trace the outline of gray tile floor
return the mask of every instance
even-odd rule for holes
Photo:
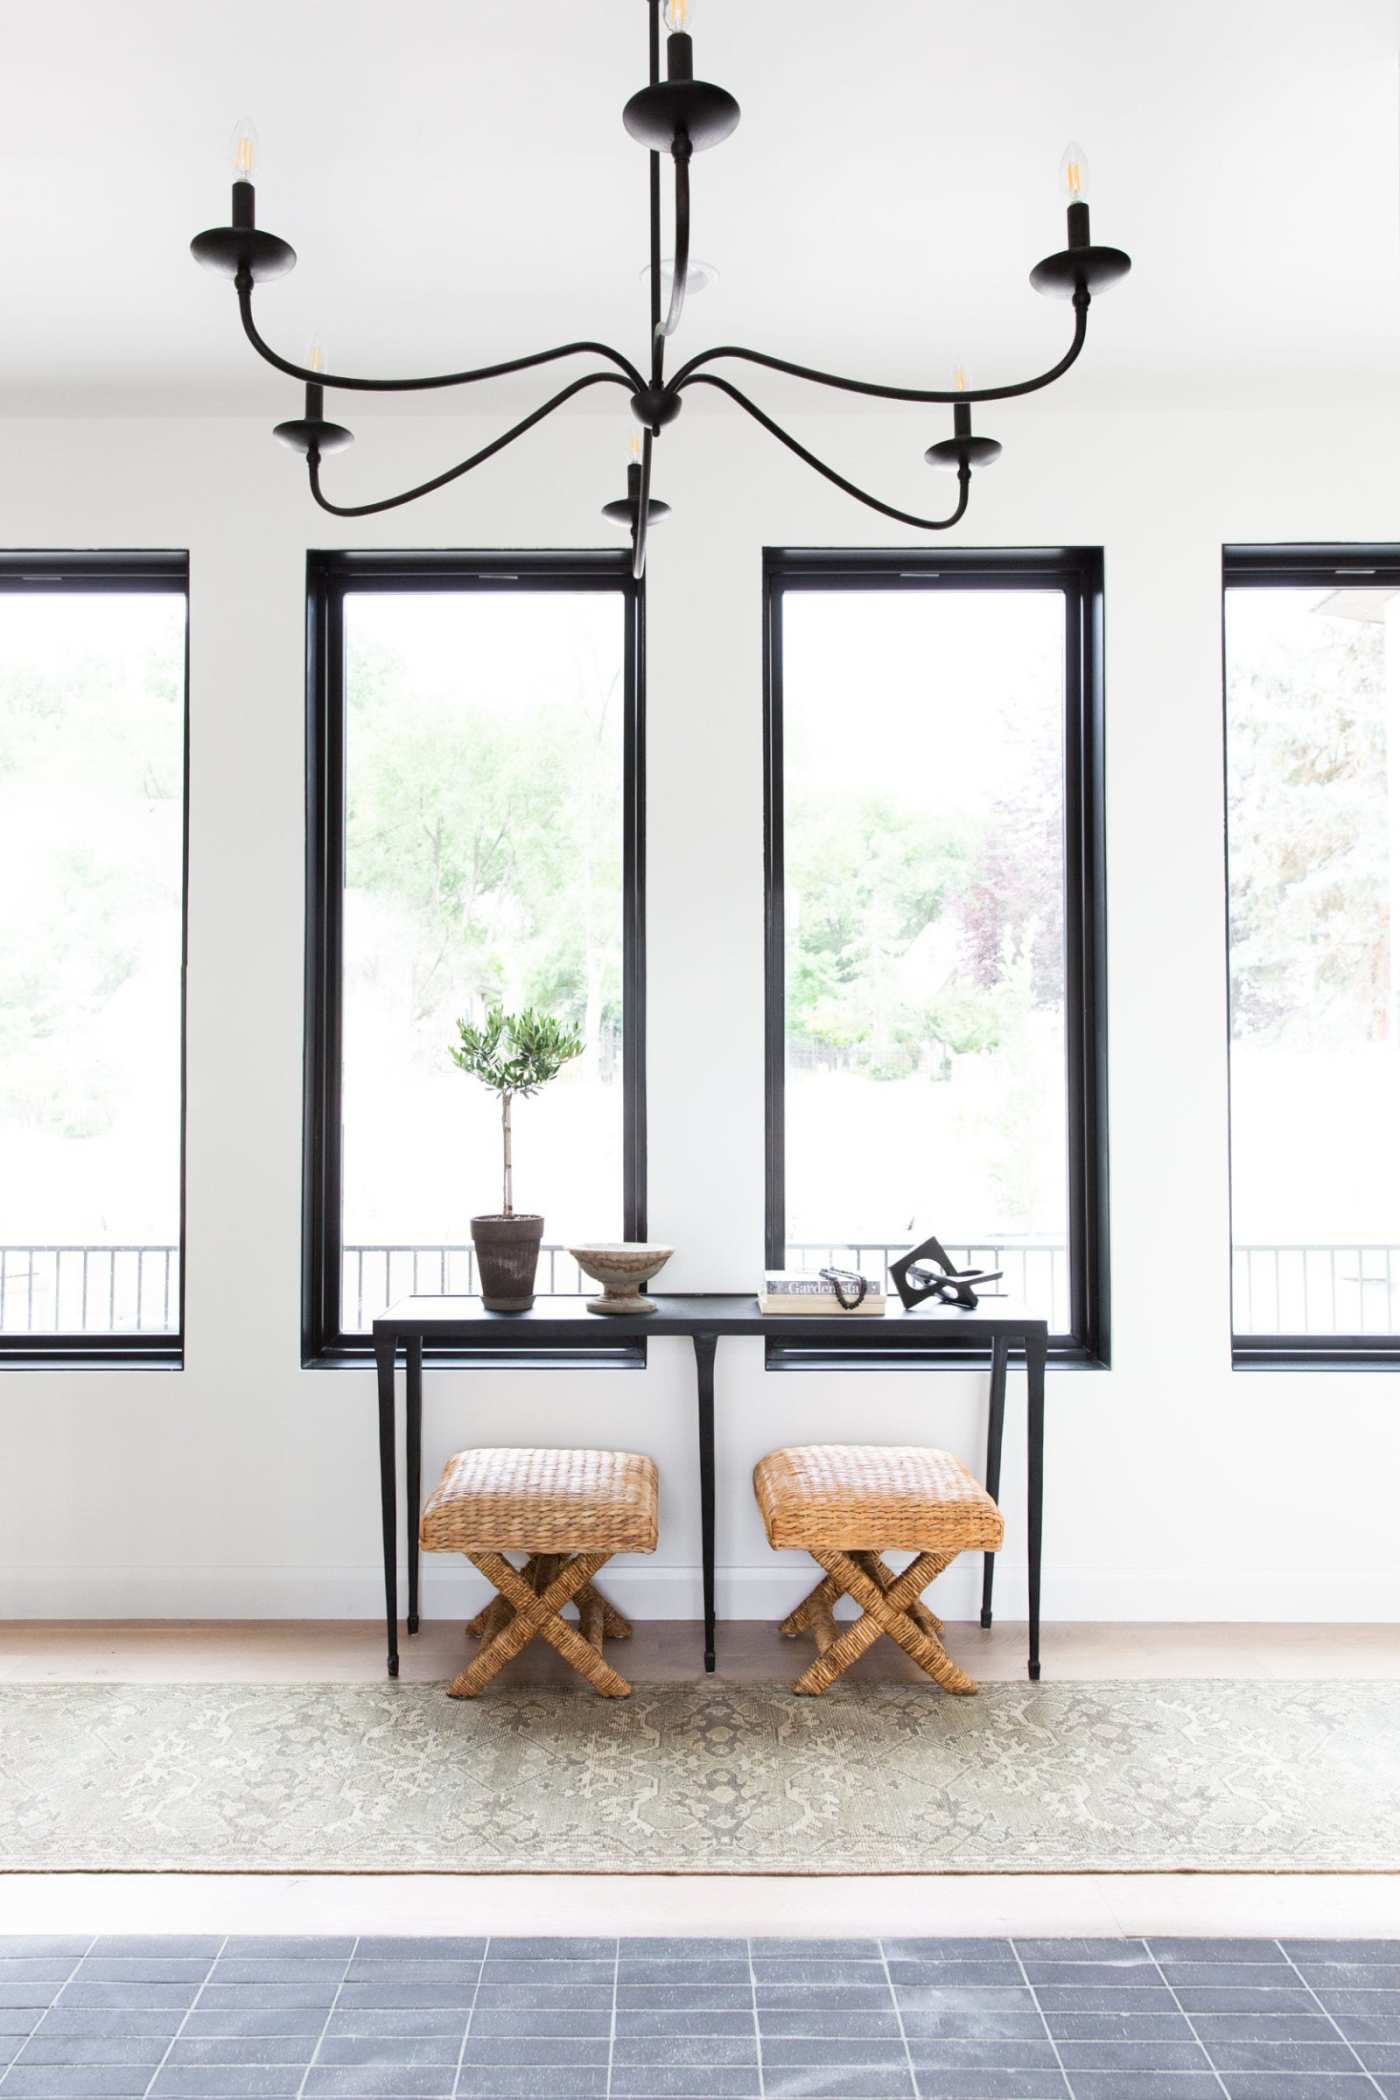
[[[763,2100],[763,2096],[822,2096],[822,2100],[1224,2100],[1400,2100],[1400,1942],[1148,1940],[764,1940],[70,1937],[0,1938],[0,2100],[470,2100]]]

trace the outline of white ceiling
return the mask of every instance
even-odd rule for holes
[[[939,385],[961,357],[973,384],[1017,376],[1058,355],[1069,314],[1027,288],[1027,268],[1064,237],[1054,174],[1067,137],[1088,149],[1096,236],[1131,250],[1135,274],[1096,310],[1088,354],[1069,385],[1080,402],[1309,378],[1344,385],[1400,364],[1400,163],[1396,0],[757,0],[699,0],[696,67],[737,94],[745,116],[732,140],[695,160],[695,248],[722,276],[686,316],[684,349],[732,339],[864,374]],[[320,329],[337,364],[399,373],[486,360],[582,334],[603,336],[641,362],[645,348],[646,160],[618,121],[623,100],[646,77],[644,0],[239,0],[42,0],[5,12],[0,413],[291,413],[296,389],[259,365],[239,334],[232,291],[188,259],[189,235],[228,216],[227,151],[233,119],[247,110],[261,131],[259,218],[299,249],[298,270],[259,293],[260,324],[292,356]],[[1345,416],[1345,402],[1318,395],[1318,417]]]

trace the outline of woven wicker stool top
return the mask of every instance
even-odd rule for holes
[[[423,1549],[441,1551],[651,1552],[657,1545],[657,1470],[651,1458],[628,1452],[581,1449],[475,1448],[451,1456],[423,1511],[419,1537]]]
[[[992,1550],[1003,1543],[1003,1519],[994,1501],[954,1456],[936,1448],[903,1446],[821,1445],[782,1449],[761,1459],[755,1469],[754,1487],[771,1547],[777,1548],[953,1550]]]

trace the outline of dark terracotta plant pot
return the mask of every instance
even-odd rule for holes
[[[472,1217],[470,1229],[475,1251],[480,1292],[485,1309],[501,1312],[524,1312],[533,1306],[535,1281],[544,1222],[541,1214],[487,1215]]]

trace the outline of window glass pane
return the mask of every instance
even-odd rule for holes
[[[1238,1334],[1356,1334],[1400,1332],[1400,1014],[1391,937],[1400,867],[1400,589],[1346,584],[1339,587],[1240,587],[1226,593],[1234,1322]]]
[[[1006,1269],[1005,1291],[1028,1302],[1061,1332],[1069,1327],[1063,766],[1066,608],[1059,590],[789,590],[782,606],[786,981],[786,1260],[795,1269],[845,1260],[873,1274],[921,1233],[934,1231],[955,1259]]]
[[[514,1207],[544,1213],[546,1250],[579,1238],[624,1236],[622,1005],[625,657],[625,606],[620,591],[349,591],[345,601],[347,848],[344,904],[342,1318],[346,1332],[361,1332],[386,1301],[408,1290],[471,1289],[469,1218],[501,1209],[501,1131],[495,1098],[448,1059],[459,1014],[480,1022],[490,1004],[539,1007],[580,1027],[586,1048],[540,1095],[516,1102],[513,1120]],[[581,1281],[567,1256],[544,1254],[537,1286],[572,1293]]]
[[[182,592],[85,591],[39,585],[0,594],[0,1236],[0,1328],[11,1334],[175,1333],[179,1327],[185,600]]]

